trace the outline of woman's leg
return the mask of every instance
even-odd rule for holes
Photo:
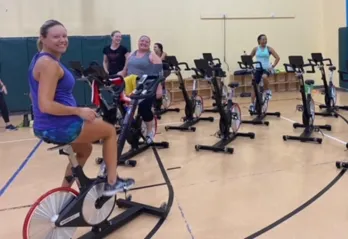
[[[117,164],[117,140],[116,131],[114,127],[109,123],[105,122],[101,119],[97,119],[91,122],[85,122],[80,134],[73,144],[81,143],[86,144],[94,142],[97,140],[102,139],[103,141],[103,158],[106,165],[107,175],[107,183],[105,188],[106,192],[104,195],[109,196],[114,194],[119,191],[130,188],[134,183],[134,179],[122,179],[117,176],[117,170],[116,172]]]
[[[5,100],[4,95],[1,91],[0,93],[0,110],[4,121],[6,125],[6,129],[11,130],[16,130],[17,128],[13,126],[10,122],[9,117],[9,113],[7,105]]]
[[[76,154],[76,158],[80,166],[82,167],[84,166],[92,151],[92,144],[90,143],[72,143],[72,146],[73,150]],[[64,178],[62,183],[62,187],[71,187],[73,183],[73,181],[70,181],[70,182],[66,180],[66,177],[72,175],[71,167],[73,166],[69,163],[67,166]]]
[[[264,83],[264,87],[265,93],[266,91],[270,100],[272,96],[272,93],[269,87],[269,78],[268,80],[270,73],[268,72],[264,72],[264,74],[262,76]]]
[[[251,91],[251,103],[249,109],[250,111],[254,111],[255,94],[253,85],[252,84]],[[261,80],[262,75],[262,71],[258,70],[257,69],[254,75],[255,80],[256,84],[259,84]]]
[[[147,129],[147,133],[146,137],[148,137],[152,142],[154,135],[151,133],[153,132],[154,122],[153,123],[154,116],[152,110],[152,103],[154,99],[152,97],[151,99],[147,99],[143,101],[139,104],[138,111],[146,125]]]

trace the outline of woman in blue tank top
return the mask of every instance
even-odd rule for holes
[[[124,76],[132,77],[135,75],[140,77],[145,74],[150,75],[154,74],[157,75],[162,71],[162,62],[161,58],[156,55],[156,53],[150,51],[150,45],[151,41],[148,36],[141,36],[138,42],[138,50],[131,53],[127,59],[124,70],[118,73]],[[146,125],[147,129],[147,133],[146,137],[148,143],[152,143],[154,135],[153,134],[155,125],[153,120],[154,116],[152,110],[153,103],[155,102],[155,99],[146,99],[139,104],[138,111]],[[162,98],[162,88],[159,84],[156,94],[156,98]],[[125,79],[126,85],[129,80]]]
[[[44,23],[40,29],[40,36],[38,42],[38,48],[40,52],[36,54],[33,58],[29,68],[29,82],[34,114],[34,132],[37,137],[49,143],[60,144],[71,144],[80,165],[83,166],[90,155],[92,150],[92,143],[103,138],[103,156],[107,169],[107,182],[105,186],[103,194],[106,196],[112,196],[126,188],[131,187],[134,183],[134,179],[122,179],[117,176],[116,168],[117,166],[117,139],[115,130],[113,126],[100,119],[96,118],[97,115],[95,111],[89,108],[77,107],[73,92],[75,80],[72,74],[60,61],[61,56],[67,51],[68,43],[67,31],[64,26],[59,22],[55,20],[49,20]],[[72,175],[70,164],[67,167],[62,186],[67,187],[71,186],[72,182],[67,182],[65,178]]]
[[[277,65],[280,59],[278,54],[277,53],[272,47],[268,46],[267,45],[267,39],[266,35],[262,34],[260,35],[259,35],[257,39],[258,43],[258,46],[253,49],[251,53],[252,57],[256,56],[256,61],[262,62],[261,63],[263,70],[261,71],[257,71],[255,75],[255,79],[257,84],[259,84],[262,77],[264,84],[264,88],[268,94],[270,100],[272,96],[272,93],[270,89],[269,90],[269,85],[268,78],[274,71],[275,66]],[[254,112],[254,107],[255,95],[253,91],[251,91],[251,101],[250,110]],[[273,64],[271,64],[270,59],[271,54],[275,59],[275,60]],[[256,67],[258,67],[257,64]]]

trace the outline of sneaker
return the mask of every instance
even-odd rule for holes
[[[266,92],[268,97],[268,100],[271,100],[272,96],[272,91],[271,90],[267,90]]]
[[[9,126],[8,124],[5,128],[5,129],[11,131],[15,131],[19,129],[11,124]]]
[[[108,184],[110,183],[106,183],[104,189],[103,196],[113,196],[117,194],[118,192],[122,192],[126,190],[126,191],[130,189],[135,183],[134,179],[129,178],[123,179],[119,177],[118,176],[116,183],[113,185]]]
[[[146,139],[147,144],[149,144],[153,143],[154,137],[153,131],[151,131],[147,134]]]
[[[252,104],[250,104],[249,109],[250,112],[254,112],[254,105]]]

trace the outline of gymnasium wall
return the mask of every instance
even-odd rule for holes
[[[223,20],[201,20],[201,17],[207,16],[220,17],[225,14],[229,17],[267,17],[274,13],[275,17],[296,17],[293,19],[230,19],[226,21],[226,59],[232,72],[238,67],[236,63],[245,49],[249,53],[256,44],[256,37],[261,33],[267,34],[269,41],[269,45],[275,48],[281,57],[281,63],[286,62],[289,55],[298,54],[308,57],[311,52],[320,51],[337,62],[337,28],[344,24],[345,12],[344,0],[329,1],[325,0],[294,0],[290,1],[268,0],[221,0],[217,1],[203,0],[177,0],[173,2],[157,0],[146,1],[140,0],[126,1],[104,0],[10,0],[0,0],[0,36],[30,36],[37,35],[39,26],[47,19],[52,18],[58,19],[66,25],[70,35],[104,35],[115,29],[119,29],[126,34],[130,34],[132,38],[132,48],[136,46],[136,42],[139,36],[143,34],[149,35],[153,42],[163,42],[166,52],[176,55],[180,61],[186,61],[192,64],[193,59],[201,56],[202,52],[211,52],[217,57],[223,59]],[[41,8],[46,10],[40,12]]]
[[[324,56],[332,59],[334,65],[338,67],[339,63],[339,59],[338,54],[339,51],[338,46],[338,28],[346,26],[346,0],[340,0],[330,1],[324,0],[322,5],[323,7],[323,40],[324,38],[323,47],[323,52]],[[336,85],[338,85],[338,75],[335,77]]]

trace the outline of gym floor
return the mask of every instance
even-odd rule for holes
[[[324,189],[335,179],[333,186],[310,205],[270,230],[262,234],[257,238],[317,238],[346,238],[348,218],[348,175],[341,176],[335,166],[335,161],[348,159],[345,144],[348,139],[348,125],[340,118],[326,118],[317,116],[315,120],[316,124],[332,124],[332,132],[323,131],[324,137],[319,133],[314,134],[323,137],[323,144],[303,143],[296,141],[283,141],[282,134],[301,135],[302,129],[293,129],[292,125],[293,121],[301,122],[301,113],[295,110],[296,105],[300,103],[300,92],[274,94],[269,107],[269,112],[280,111],[282,115],[281,119],[269,115],[270,126],[242,125],[240,132],[255,132],[255,139],[238,138],[230,144],[235,150],[233,155],[205,151],[195,152],[194,144],[213,144],[219,140],[212,135],[218,130],[219,114],[207,114],[215,117],[215,123],[205,122],[198,123],[196,132],[164,131],[164,125],[180,124],[180,118],[184,113],[182,109],[180,113],[170,112],[162,116],[156,141],[164,140],[170,142],[170,148],[158,150],[165,168],[181,167],[167,171],[174,188],[175,198],[169,217],[153,238],[179,239],[194,238],[200,239],[219,238],[256,238],[253,234],[275,222],[303,204]],[[31,129],[22,128],[17,132],[0,132],[1,183],[0,208],[0,238],[20,238],[24,218],[30,207],[43,193],[61,184],[62,177],[68,160],[63,156],[59,156],[57,151],[46,151],[53,145],[39,144],[33,135]],[[149,150],[136,157],[138,163],[135,168],[119,167],[120,175],[134,177],[138,187],[164,182],[152,151]],[[146,216],[141,216],[107,238],[141,239],[153,228],[158,219]],[[132,192],[133,200],[157,206],[167,201],[168,193],[166,185]],[[95,165],[94,158],[101,155],[101,146],[95,144],[92,156],[85,168],[86,175],[93,177],[97,174],[99,167]],[[243,113],[243,119],[249,118],[248,114],[249,98],[237,98]],[[348,93],[339,92],[338,103],[343,104],[348,101]],[[317,103],[323,102],[323,95],[317,93],[313,95]],[[80,236],[90,228],[77,230],[76,236]],[[23,117],[11,117],[15,123],[19,123]],[[205,105],[208,109],[211,102],[205,101]],[[340,111],[343,116],[348,116],[348,112]]]

